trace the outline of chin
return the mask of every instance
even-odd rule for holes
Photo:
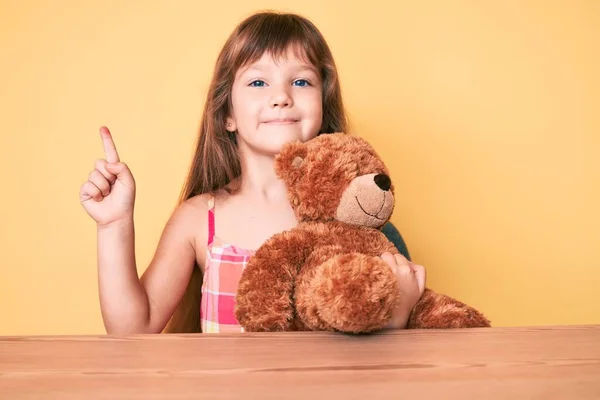
[[[285,144],[290,141],[283,137],[278,140],[273,140],[272,138],[261,140],[245,141],[244,147],[251,151],[252,153],[266,155],[275,157],[281,150]]]
[[[259,144],[257,146],[262,153],[268,154],[274,156],[278,154],[287,143],[299,140],[303,140],[299,137],[285,138],[282,137],[277,140],[273,140],[271,139]]]
[[[266,149],[275,154],[279,152],[285,144],[296,141],[305,142],[317,136],[318,132],[314,133],[315,134],[301,132],[299,129],[287,129],[280,129],[275,132],[262,133],[258,135],[259,140],[255,144],[259,147]]]
[[[277,155],[281,150],[285,144],[296,141],[305,142],[317,136],[318,134],[318,127],[312,132],[298,124],[274,124],[272,125],[260,125],[258,129],[251,133],[240,134],[238,130],[238,140],[244,143],[243,146],[255,153],[267,155]]]

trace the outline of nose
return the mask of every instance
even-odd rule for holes
[[[275,91],[271,97],[269,101],[272,108],[279,107],[290,107],[292,104],[292,99],[289,93],[286,88],[275,88]]]
[[[385,174],[376,174],[374,178],[375,183],[376,183],[379,188],[385,191],[389,190],[391,186],[391,181],[389,177]]]

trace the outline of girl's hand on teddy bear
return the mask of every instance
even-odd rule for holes
[[[405,328],[411,313],[424,291],[426,280],[426,273],[425,268],[421,265],[413,263],[400,254],[393,254],[386,252],[380,256],[394,271],[398,280],[398,285],[401,295],[400,302],[393,312],[391,321],[388,325],[389,328],[397,329],[401,329]]]

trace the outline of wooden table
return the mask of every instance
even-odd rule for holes
[[[339,334],[319,333],[188,335],[151,335],[124,337],[94,336],[0,337],[0,399],[7,399],[246,399],[417,399],[472,399],[485,397],[492,399],[600,399],[600,326],[468,329],[464,330],[387,332],[368,336],[348,336]]]

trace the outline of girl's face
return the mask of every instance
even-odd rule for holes
[[[290,50],[286,56],[276,60],[269,54],[264,54],[261,59],[237,72],[232,89],[232,114],[227,120],[229,131],[237,131],[238,143],[241,149],[247,148],[262,154],[275,155],[285,143],[298,140],[303,142],[313,138],[318,134],[322,123],[322,83],[317,72],[313,66],[296,57],[294,52]]]

